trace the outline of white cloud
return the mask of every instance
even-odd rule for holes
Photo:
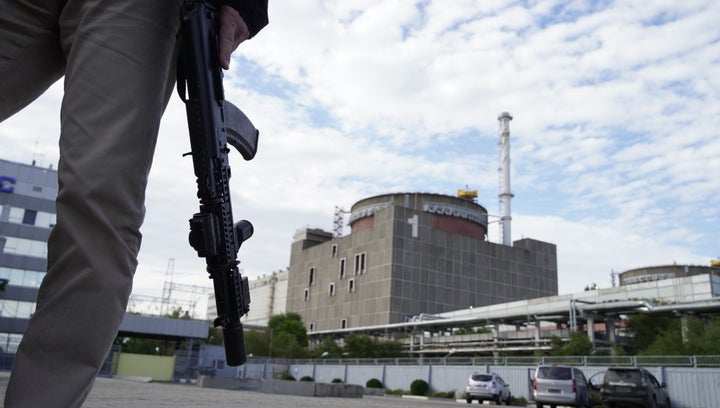
[[[252,277],[287,267],[293,231],[307,225],[331,229],[334,205],[349,206],[366,196],[393,191],[425,191],[450,194],[466,185],[480,190],[479,202],[494,214],[497,210],[497,114],[508,110],[514,117],[511,126],[514,234],[557,243],[562,293],[581,289],[592,281],[607,287],[610,271],[671,262],[704,264],[718,255],[720,208],[715,204],[720,186],[720,76],[718,72],[720,4],[714,1],[524,2],[458,0],[454,2],[370,0],[347,2],[312,0],[301,1],[271,0],[270,25],[254,39],[241,46],[226,77],[226,96],[243,110],[261,131],[258,155],[251,163],[232,155],[234,216],[252,220],[257,232],[240,250],[241,267]],[[148,192],[148,210],[136,290],[152,291],[165,272],[168,258],[176,258],[177,279],[207,285],[203,264],[187,243],[187,220],[197,208],[190,159],[180,156],[189,149],[182,105],[174,97],[164,119]],[[51,164],[57,161],[57,125],[61,88],[59,84],[24,112],[2,124],[3,158],[28,162],[37,139],[40,158]],[[494,224],[489,238],[497,239]]]

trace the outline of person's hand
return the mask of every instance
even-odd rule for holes
[[[222,5],[219,14],[219,37],[218,41],[220,65],[225,70],[229,69],[230,60],[231,54],[241,43],[249,38],[249,30],[247,24],[237,11],[231,7],[226,5]]]

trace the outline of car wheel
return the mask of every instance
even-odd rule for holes
[[[472,399],[471,398],[467,398],[466,401],[468,404],[472,403]]]
[[[536,408],[544,408],[544,405],[540,403],[536,403]]]
[[[512,399],[511,395],[509,392],[507,398],[505,401],[506,405],[511,405]]]
[[[501,403],[500,394],[498,394],[494,396],[494,401],[496,405],[501,405]]]

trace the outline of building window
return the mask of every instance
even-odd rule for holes
[[[366,269],[366,253],[355,254],[354,265],[354,274],[357,275],[361,275],[365,273]]]
[[[24,255],[34,257],[47,257],[47,242],[43,241],[31,240],[12,237],[7,237],[5,243],[4,248],[0,248],[0,252],[13,253],[19,255]]]
[[[315,282],[316,275],[315,277],[316,270],[315,267],[311,267],[309,270],[309,285],[313,285]]]
[[[312,332],[315,330],[315,324],[316,323],[312,322],[310,323],[309,324],[309,331]]]
[[[348,292],[352,293],[355,292],[355,281],[354,279],[350,279],[348,282]]]
[[[330,283],[329,286],[329,296],[335,296],[335,283]]]
[[[340,259],[339,268],[339,279],[344,279],[346,274],[346,258],[342,258]]]
[[[45,272],[34,271],[4,267],[0,267],[0,279],[6,279],[16,286],[32,287],[36,288],[40,286],[40,284],[43,279]],[[4,312],[0,309],[0,316]]]
[[[22,224],[31,225],[35,225],[38,212],[34,210],[26,209],[23,216]]]
[[[3,308],[0,312],[0,317],[7,317],[21,319],[29,319],[34,312],[36,304],[31,302],[9,300],[5,299],[7,300],[3,300]]]
[[[15,207],[10,207],[10,209],[8,217],[8,222],[13,223],[22,223],[22,221],[24,217],[25,210],[21,208]]]
[[[345,329],[349,326],[348,325],[347,319],[342,319],[341,322],[341,329]]]
[[[337,244],[333,244],[331,248],[331,255],[333,258],[337,256],[338,254],[338,246]]]
[[[310,300],[310,291],[307,287],[304,291],[304,301],[307,302]]]
[[[7,214],[7,220],[2,220],[12,223],[39,226],[37,227],[49,228],[55,225],[56,219],[56,214],[34,210],[8,206],[9,210]]]

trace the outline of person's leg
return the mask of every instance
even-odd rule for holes
[[[57,25],[57,18],[61,7],[58,0],[37,1],[33,2],[16,0],[0,0],[0,122],[6,119],[34,100],[63,75],[65,59],[60,46],[59,31]]]
[[[6,407],[80,406],[85,399],[117,333],[131,289],[141,238],[139,229],[143,221],[145,190],[161,117],[174,84],[174,53],[178,23],[179,0],[68,0],[60,18],[61,41],[67,60],[65,75],[65,94],[61,111],[60,161],[58,169],[57,223],[51,233],[48,244],[48,272],[40,289],[36,311],[19,347],[6,396]]]

